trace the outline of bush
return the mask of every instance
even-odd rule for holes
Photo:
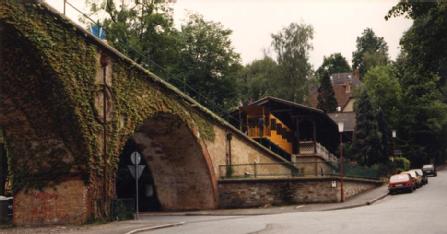
[[[394,157],[393,161],[392,162],[392,169],[393,173],[396,173],[400,171],[406,171],[410,169],[410,160],[409,160],[406,158],[401,156],[399,157]]]

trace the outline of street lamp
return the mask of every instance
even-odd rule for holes
[[[343,146],[342,135],[344,128],[344,122],[338,122],[338,130],[340,135],[339,139],[340,137],[340,182],[341,190],[340,188],[341,198],[341,202],[344,202],[344,198],[343,183],[344,172],[343,157]]]
[[[396,130],[392,130],[392,158],[394,161],[395,151],[395,140],[397,136],[397,132]]]

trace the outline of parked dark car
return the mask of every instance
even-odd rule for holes
[[[404,173],[400,173],[402,174],[398,174],[391,176],[389,181],[388,188],[390,194],[395,194],[395,193],[404,191],[408,192],[412,192],[414,191],[416,187],[415,180],[411,178],[410,174]]]
[[[437,176],[437,173],[436,168],[433,164],[429,164],[427,165],[423,165],[422,170],[425,175],[430,176],[428,175]]]

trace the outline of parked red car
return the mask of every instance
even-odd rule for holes
[[[391,176],[389,182],[388,189],[390,194],[395,194],[395,193],[404,191],[408,192],[412,192],[416,189],[416,185],[414,180],[413,180],[409,174],[403,173]]]

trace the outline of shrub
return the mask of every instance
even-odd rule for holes
[[[410,160],[409,160],[406,158],[401,156],[399,157],[394,157],[393,161],[392,162],[392,168],[394,173],[396,173],[400,171],[406,171],[410,169]]]

